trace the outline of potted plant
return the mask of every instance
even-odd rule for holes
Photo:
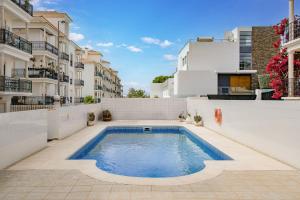
[[[187,113],[186,120],[185,118],[186,123],[191,124],[192,124],[193,120],[192,119],[191,114]]]
[[[91,113],[88,113],[88,118],[87,125],[89,126],[93,126],[94,124],[95,119],[95,115],[92,111]]]
[[[194,121],[196,126],[203,126],[203,124],[202,117],[196,113],[196,115],[194,117]]]
[[[112,120],[112,116],[109,110],[104,110],[102,114],[103,121],[111,121]]]
[[[184,115],[184,112],[183,112],[179,114],[178,119],[180,122],[184,122],[186,118]]]

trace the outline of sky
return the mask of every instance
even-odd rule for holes
[[[212,36],[218,39],[222,39],[225,31],[229,31],[240,26],[261,26],[277,24],[283,18],[288,16],[288,0],[31,0],[35,10],[55,10],[68,13],[73,20],[70,36],[76,43],[83,47],[87,47],[102,52],[105,60],[111,61],[112,67],[118,71],[121,78],[125,94],[130,87],[142,89],[149,93],[151,83],[154,77],[161,75],[172,75],[176,70],[178,53],[188,40],[197,38],[199,36]],[[300,1],[296,1],[295,5],[296,13],[300,13]]]

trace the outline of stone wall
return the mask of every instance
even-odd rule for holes
[[[278,37],[274,32],[273,28],[270,26],[266,27],[253,27],[252,32],[252,66],[253,70],[257,70],[257,74],[252,76],[252,86],[254,89],[259,88],[257,75],[262,74],[265,70],[266,66],[271,58],[277,53],[277,50],[273,47],[273,43],[279,39],[279,35]]]

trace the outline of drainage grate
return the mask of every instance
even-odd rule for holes
[[[152,128],[150,127],[143,127],[143,131],[146,132],[152,132]]]

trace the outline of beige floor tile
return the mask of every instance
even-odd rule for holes
[[[173,192],[151,192],[151,199],[156,200],[169,200],[174,199],[172,193]]]
[[[52,192],[57,192],[68,193],[72,190],[72,186],[56,186],[52,188],[51,191]]]
[[[2,199],[5,200],[20,200],[25,198],[25,195],[26,197],[28,193],[9,193]]]
[[[131,197],[130,192],[111,192],[109,196],[109,200],[130,200]]]
[[[112,186],[113,185],[96,185],[92,186],[92,192],[111,192]]]
[[[66,200],[86,200],[88,198],[89,194],[89,192],[71,192],[67,195]]]
[[[151,186],[140,186],[135,185],[131,186],[131,192],[151,192]]]
[[[62,200],[66,198],[68,194],[69,193],[57,192],[49,192],[45,198],[45,200]]]
[[[111,192],[130,192],[131,190],[131,185],[113,185],[111,189]]]
[[[110,192],[90,192],[88,198],[86,199],[91,200],[109,200]]]
[[[92,186],[73,186],[72,191],[73,192],[90,192],[92,190]]]
[[[152,196],[151,197],[151,192],[147,191],[148,192],[131,192],[131,200],[144,200],[148,199],[150,200]]]
[[[41,200],[45,198],[47,196],[48,192],[31,192],[27,194],[24,199],[27,200]]]

